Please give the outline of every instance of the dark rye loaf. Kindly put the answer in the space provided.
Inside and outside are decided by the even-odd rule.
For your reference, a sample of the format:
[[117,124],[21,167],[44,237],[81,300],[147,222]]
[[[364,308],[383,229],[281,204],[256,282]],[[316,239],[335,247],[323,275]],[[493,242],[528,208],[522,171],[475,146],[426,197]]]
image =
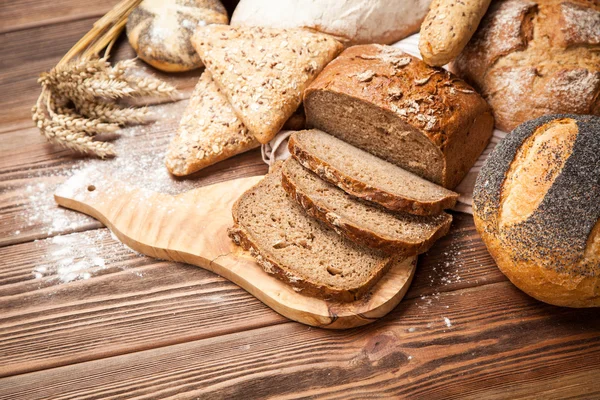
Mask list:
[[334,231],[307,215],[302,207],[288,197],[281,184],[281,165],[276,165],[264,179],[241,196],[234,205],[232,212],[235,225],[229,231],[229,235],[235,243],[250,251],[264,270],[290,285],[303,294],[343,302],[353,301],[363,296],[379,279],[388,269],[395,259],[383,253],[360,246],[340,236]]
[[306,130],[293,133],[288,144],[290,152],[299,163],[325,180],[337,186],[352,195],[380,205],[392,211],[400,211],[418,215],[435,215],[454,206],[458,198],[458,194],[433,183],[326,133],[318,130]]
[[455,188],[468,172],[488,143],[492,133],[494,122],[490,108],[483,98],[468,85],[448,71],[430,66],[394,47],[378,45],[362,45],[348,48],[337,58],[330,63],[304,92],[304,104],[308,127],[322,130],[407,170],[447,188]]
[[447,233],[451,225],[452,217],[448,214],[444,213],[434,216],[418,216],[410,214],[389,212],[375,205],[351,196],[335,186],[321,179],[316,175],[304,168],[294,158],[289,158],[282,166],[282,185],[289,195],[299,203],[305,209],[307,213],[323,222],[340,234],[359,244],[391,253],[401,255],[413,255],[425,252],[433,245],[435,241]]

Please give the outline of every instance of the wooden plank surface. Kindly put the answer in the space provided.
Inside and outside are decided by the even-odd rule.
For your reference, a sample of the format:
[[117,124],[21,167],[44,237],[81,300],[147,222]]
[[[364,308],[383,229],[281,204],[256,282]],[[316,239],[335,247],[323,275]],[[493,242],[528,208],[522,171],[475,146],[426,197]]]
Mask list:
[[[499,272],[476,233],[470,215],[456,214],[451,233],[421,258],[413,286],[400,306],[384,319],[366,327],[340,332],[324,331],[289,322],[228,281],[196,267],[153,260],[129,251],[92,219],[55,206],[52,195],[56,186],[81,168],[94,166],[145,187],[176,193],[207,184],[267,172],[257,150],[208,168],[187,179],[172,179],[165,171],[161,159],[187,101],[155,106],[159,123],[125,130],[116,142],[120,157],[107,162],[83,158],[46,143],[30,122],[30,108],[38,95],[37,74],[52,67],[114,1],[58,0],[54,2],[26,0],[0,3],[0,189],[0,376],[0,398],[212,398],[318,397],[323,398],[600,398],[600,314],[595,310],[574,310],[543,305],[520,292]],[[184,100],[200,71],[179,75],[159,75],[179,85]],[[127,58],[134,54],[122,39],[114,58]],[[227,1],[230,11],[235,1]]]
[[[0,248],[0,376],[10,375],[110,356],[214,335],[287,321],[226,280],[197,267],[157,261],[134,253],[117,242],[105,229],[101,229]],[[433,302],[442,293],[506,280],[491,264],[489,256],[476,234],[469,216],[458,214],[451,233],[420,259],[416,276],[407,296]]]
[[[371,326],[345,331],[330,332],[289,323],[242,332],[6,379],[0,397],[5,399],[26,394],[31,398],[53,397],[70,398],[119,398],[126,397],[149,398],[288,398],[311,397],[337,399],[378,397],[383,398],[401,397],[414,399],[451,398],[511,398],[513,393],[534,395],[538,398],[596,398],[600,393],[597,377],[600,354],[600,325],[595,310],[571,310],[542,305],[520,292],[506,281],[442,294],[434,300],[415,298],[404,302],[387,317]],[[590,385],[574,384],[582,378]]]

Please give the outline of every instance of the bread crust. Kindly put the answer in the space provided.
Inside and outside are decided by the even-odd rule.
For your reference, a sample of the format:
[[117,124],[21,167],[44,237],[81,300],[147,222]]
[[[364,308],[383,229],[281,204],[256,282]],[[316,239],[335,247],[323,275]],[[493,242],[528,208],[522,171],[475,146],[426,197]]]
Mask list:
[[394,254],[404,256],[408,256],[420,254],[430,249],[437,240],[447,234],[450,228],[452,220],[451,216],[447,214],[449,218],[424,241],[415,241],[411,242],[382,236],[368,229],[362,227],[336,214],[324,205],[313,200],[295,184],[293,178],[286,174],[285,165],[282,171],[282,186],[291,197],[302,206],[309,215],[324,223],[341,235],[360,245],[364,245],[368,247],[380,250],[390,254]]
[[[600,117],[571,115],[547,116],[522,124],[506,138],[488,158],[476,182],[474,194],[474,220],[477,229],[501,271],[519,288],[537,299],[555,305],[573,307],[600,307],[600,206],[600,135]],[[514,163],[517,168],[523,160],[517,157],[526,140],[540,130],[562,121],[574,121],[579,129],[571,152],[560,171],[541,171],[540,182],[549,186],[540,203],[530,212],[524,204],[521,217],[508,222],[502,218],[503,200],[507,198],[507,172]],[[526,171],[521,168],[519,174],[513,174],[513,179],[519,179]]]
[[369,185],[343,173],[327,163],[313,155],[301,146],[292,134],[287,145],[291,154],[301,165],[315,173],[323,179],[337,186],[346,192],[356,197],[376,203],[392,211],[402,211],[417,215],[434,215],[439,214],[445,210],[454,207],[458,199],[458,194],[450,195],[438,201],[432,202],[426,202],[399,196]]
[[461,52],[472,36],[488,8],[491,0],[473,0],[469,2],[441,0],[433,0],[428,13],[422,24],[419,45],[419,49],[424,61],[428,64],[434,66],[442,66],[450,62]]
[[329,64],[304,92],[304,104],[307,120],[307,127],[321,129],[344,140],[343,134],[325,129],[316,109],[313,109],[312,100],[322,92],[333,93],[339,96],[348,96],[361,102],[370,104],[411,127],[436,149],[443,164],[441,176],[429,177],[404,165],[398,165],[450,190],[458,185],[486,147],[491,137],[494,123],[491,109],[484,99],[470,86],[449,72],[429,66],[420,60],[392,47],[376,45],[362,45],[349,48]]
[[227,12],[219,0],[196,0],[192,1],[176,0],[147,0],[140,3],[131,13],[128,18],[126,27],[129,42],[140,58],[157,69],[168,72],[183,72],[201,67],[202,63],[191,44],[190,39],[196,26],[200,24],[228,24]]
[[306,28],[329,34],[346,41],[349,45],[363,43],[377,43],[390,44],[418,31],[422,20],[427,12],[430,0],[405,0],[401,1],[373,0],[241,0],[237,6],[231,18],[231,26],[265,26],[277,28]]
[[493,108],[497,127],[508,132],[524,122],[545,115],[557,113],[567,113],[600,115],[600,3],[596,1],[576,0],[500,0],[492,3],[473,37],[452,65],[452,70],[479,90]]

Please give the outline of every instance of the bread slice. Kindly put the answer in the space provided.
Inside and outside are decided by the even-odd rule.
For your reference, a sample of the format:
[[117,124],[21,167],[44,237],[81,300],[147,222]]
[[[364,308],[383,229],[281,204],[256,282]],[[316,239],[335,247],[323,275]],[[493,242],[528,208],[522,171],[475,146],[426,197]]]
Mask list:
[[250,251],[265,271],[288,283],[302,293],[311,296],[346,302],[360,298],[375,284],[391,265],[393,258],[380,252],[359,246],[337,234],[332,230],[306,214],[303,208],[290,198],[282,188],[280,164],[279,162],[264,179],[241,196],[233,206],[234,227],[229,230],[229,235],[235,243]]
[[351,195],[376,203],[392,211],[401,211],[419,215],[434,215],[454,206],[458,198],[458,194],[433,183],[319,130],[296,131],[290,138],[289,143],[290,154],[306,168],[314,172],[326,181],[336,185]]
[[209,25],[197,29],[192,41],[203,62],[227,97],[239,117],[254,136],[262,143],[266,143],[274,137],[301,103],[301,95],[303,91],[323,68],[329,62],[343,49],[339,42],[328,35],[300,29],[279,29],[256,27],[233,27],[225,25]]
[[433,245],[435,241],[447,233],[452,221],[452,216],[445,213],[434,216],[418,216],[406,213],[394,213],[351,196],[335,186],[322,180],[316,175],[304,168],[294,158],[290,158],[284,162],[282,169],[282,185],[286,192],[302,206],[308,214],[320,220],[342,235],[357,243],[389,253],[404,255],[413,255],[425,252]]
[[199,80],[185,110],[175,137],[171,141],[165,162],[168,169],[172,174],[179,176],[187,175],[235,155],[259,147],[259,143],[236,115],[225,97],[212,79],[211,73],[205,70]]

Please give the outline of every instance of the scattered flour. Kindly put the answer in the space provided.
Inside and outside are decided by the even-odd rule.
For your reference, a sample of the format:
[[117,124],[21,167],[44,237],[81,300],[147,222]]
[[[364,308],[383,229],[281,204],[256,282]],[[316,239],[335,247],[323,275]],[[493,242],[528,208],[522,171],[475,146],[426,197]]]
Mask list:
[[[116,262],[130,260],[133,252],[137,258],[145,256],[134,252],[121,243],[110,240],[111,234],[107,229],[98,229],[74,235],[57,236],[47,239],[34,242],[38,248],[44,248],[44,254],[40,257],[44,260],[31,271],[35,279],[49,278],[58,280],[61,284],[77,280],[87,279],[100,274],[108,268],[115,268]],[[120,262],[118,268],[122,270],[127,268],[126,263]],[[106,255],[110,255],[110,259],[105,259]],[[133,272],[140,277],[139,272]]]

